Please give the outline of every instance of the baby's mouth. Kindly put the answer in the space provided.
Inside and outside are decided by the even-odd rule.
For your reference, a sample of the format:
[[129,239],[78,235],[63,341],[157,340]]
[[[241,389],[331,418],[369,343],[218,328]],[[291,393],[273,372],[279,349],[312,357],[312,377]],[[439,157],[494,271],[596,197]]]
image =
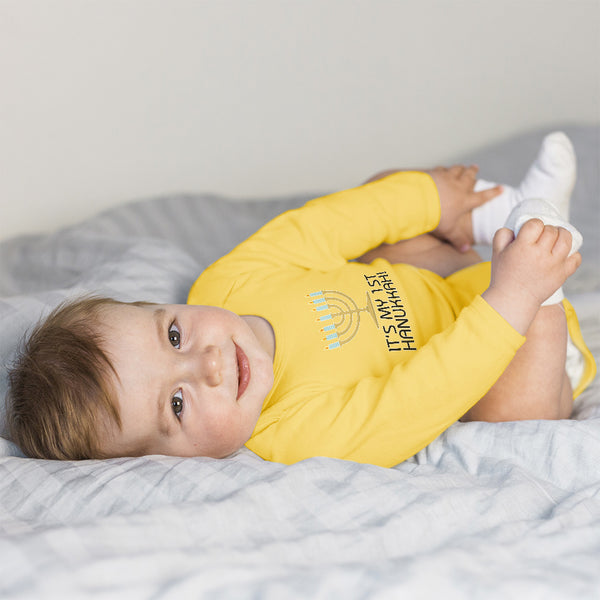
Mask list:
[[246,355],[238,345],[234,343],[236,350],[237,366],[238,386],[236,400],[239,400],[247,388],[251,377],[249,361]]

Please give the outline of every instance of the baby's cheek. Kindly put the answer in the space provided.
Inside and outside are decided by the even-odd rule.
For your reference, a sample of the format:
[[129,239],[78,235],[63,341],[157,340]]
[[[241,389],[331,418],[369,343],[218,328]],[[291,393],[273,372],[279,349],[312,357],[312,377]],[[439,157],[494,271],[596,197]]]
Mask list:
[[236,410],[214,410],[209,414],[205,414],[205,420],[201,438],[196,441],[196,445],[205,449],[208,447],[210,455],[224,457],[236,451],[241,448],[250,436],[253,430],[253,425],[250,429],[250,431],[246,436],[247,424],[242,411]]

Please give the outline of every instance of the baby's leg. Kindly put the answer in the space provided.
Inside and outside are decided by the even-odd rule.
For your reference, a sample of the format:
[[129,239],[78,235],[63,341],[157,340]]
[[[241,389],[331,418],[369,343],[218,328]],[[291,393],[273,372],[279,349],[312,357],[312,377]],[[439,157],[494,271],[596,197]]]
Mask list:
[[568,334],[565,314],[561,304],[554,304],[540,309],[526,336],[527,340],[517,353],[505,371],[484,397],[462,417],[461,421],[489,421],[493,422],[532,419],[564,419],[569,417],[572,411],[573,401],[571,384],[565,370],[567,339]]
[[[563,132],[554,132],[545,137],[536,158],[529,168],[521,183],[516,187],[505,185],[501,194],[473,210],[471,215],[473,236],[476,244],[491,245],[496,230],[503,226],[512,210],[526,199],[542,199],[548,202],[556,209],[563,221],[569,221],[569,204],[576,177],[576,158],[574,149],[568,137]],[[475,192],[494,187],[498,184],[479,179],[475,183]],[[365,184],[396,172],[398,170],[387,170],[379,173],[368,179]]]
[[441,276],[446,277],[459,270],[482,261],[476,250],[470,250],[466,252],[460,252],[451,245],[429,234],[424,234],[411,239],[400,241],[394,244],[384,244],[368,252],[357,259],[358,262],[369,263],[376,258],[383,258],[393,264],[402,263],[429,270]]
[[[564,297],[561,287],[543,303],[526,335],[526,341],[499,379],[485,396],[464,416],[463,420],[501,421],[531,419],[559,419],[568,418],[572,411],[573,390],[566,368],[569,336],[565,312],[561,301]],[[523,201],[512,210],[505,225],[517,234],[521,226],[531,218],[539,218],[545,223],[566,228],[572,235],[571,254],[578,250],[582,242],[582,236],[571,224],[564,220],[554,206],[542,200],[531,199]],[[571,344],[572,352],[579,353]]]
[[[545,137],[536,158],[518,187],[514,188],[504,185],[502,194],[473,210],[472,217],[475,244],[491,245],[495,232],[506,220],[513,209],[524,200],[533,198],[545,200],[554,206],[564,221],[569,220],[569,203],[576,177],[576,159],[573,147],[568,137],[563,132],[555,132]],[[479,191],[497,185],[478,179],[474,190]]]
[[[529,198],[543,198],[550,202],[558,212],[563,221],[568,221],[570,195],[574,186],[576,174],[576,160],[572,144],[566,135],[560,132],[555,132],[545,137],[537,156],[520,185],[515,188],[504,185],[502,194],[472,211],[471,217],[474,239],[477,244],[491,244],[496,230],[503,226],[512,210]],[[416,238],[389,245],[383,245],[367,253],[358,259],[361,262],[370,262],[378,257],[384,258],[392,263],[404,263],[427,269],[445,277],[458,270],[476,263],[482,260],[474,250],[462,254],[447,243],[441,241],[429,234],[425,234]],[[481,190],[497,185],[479,179],[475,185],[475,190]],[[397,171],[389,170],[378,173],[364,183],[372,182]],[[552,224],[563,225],[554,218]]]

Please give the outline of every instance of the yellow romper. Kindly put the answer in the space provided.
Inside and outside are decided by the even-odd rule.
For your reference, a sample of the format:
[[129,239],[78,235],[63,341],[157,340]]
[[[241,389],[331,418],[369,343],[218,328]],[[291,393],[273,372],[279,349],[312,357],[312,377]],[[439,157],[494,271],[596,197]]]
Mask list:
[[[278,216],[200,275],[191,289],[187,303],[221,306],[238,314],[259,315],[270,322],[275,332],[274,387],[264,402],[263,409],[247,447],[265,459],[289,464],[313,456],[328,456],[391,467],[420,451],[472,407],[494,384],[525,339],[478,295],[489,285],[489,263],[476,264],[445,279],[429,271],[378,259],[367,265],[351,260],[382,243],[392,243],[434,230],[440,219],[440,205],[436,186],[428,174],[405,171],[365,185],[308,202],[305,206]],[[573,311],[568,324],[579,332]],[[589,381],[593,377],[587,351]],[[582,343],[580,332],[572,338]]]

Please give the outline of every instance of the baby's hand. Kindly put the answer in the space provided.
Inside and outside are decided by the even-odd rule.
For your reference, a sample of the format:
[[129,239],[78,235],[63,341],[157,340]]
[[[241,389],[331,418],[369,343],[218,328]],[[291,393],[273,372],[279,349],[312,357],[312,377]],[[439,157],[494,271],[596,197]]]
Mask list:
[[450,168],[437,167],[426,172],[434,179],[440,197],[441,215],[439,225],[433,232],[436,236],[449,242],[459,250],[465,251],[474,243],[472,230],[471,211],[500,194],[502,190],[501,185],[478,192],[474,191],[478,167],[474,166],[467,167],[458,165]]
[[522,226],[517,237],[509,230],[504,228],[499,230],[494,237],[491,281],[490,286],[482,296],[516,329],[524,335],[535,316],[542,302],[551,296],[577,269],[581,263],[581,256],[578,252],[569,256],[572,238],[570,233],[564,228],[545,225],[538,219],[531,219]]

